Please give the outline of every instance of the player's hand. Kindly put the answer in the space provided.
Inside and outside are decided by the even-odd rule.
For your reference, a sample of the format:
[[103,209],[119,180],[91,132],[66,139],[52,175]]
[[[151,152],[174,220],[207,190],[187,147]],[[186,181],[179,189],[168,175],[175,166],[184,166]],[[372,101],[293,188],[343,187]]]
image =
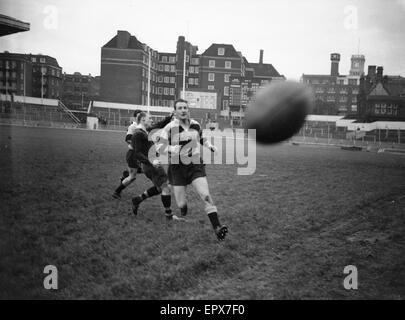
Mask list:
[[154,159],[152,163],[153,166],[156,167],[160,167],[161,165],[161,161],[158,159]]
[[212,151],[215,155],[218,151],[218,150],[216,146],[212,145],[210,147],[211,153]]
[[171,146],[170,148],[170,152],[176,154],[180,153],[181,146],[179,145],[174,145],[176,146]]

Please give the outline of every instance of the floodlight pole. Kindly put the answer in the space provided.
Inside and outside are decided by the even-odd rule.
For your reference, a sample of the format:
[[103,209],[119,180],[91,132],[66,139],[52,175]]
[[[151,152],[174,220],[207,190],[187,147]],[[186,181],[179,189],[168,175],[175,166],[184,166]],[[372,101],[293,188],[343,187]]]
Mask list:
[[147,102],[147,112],[149,115],[150,105],[150,86],[151,68],[151,51],[149,47],[148,51],[149,55],[148,70],[148,85]]

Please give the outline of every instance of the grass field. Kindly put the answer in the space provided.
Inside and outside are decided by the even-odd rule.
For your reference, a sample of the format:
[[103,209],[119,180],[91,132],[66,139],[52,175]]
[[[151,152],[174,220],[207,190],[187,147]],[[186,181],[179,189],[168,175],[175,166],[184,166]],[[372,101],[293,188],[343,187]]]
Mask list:
[[[1,139],[0,298],[83,299],[298,299],[405,299],[405,156],[348,151],[327,147],[281,145],[257,149],[257,169],[253,176],[237,176],[235,165],[209,165],[207,171],[212,195],[219,209],[222,221],[230,227],[229,237],[222,244],[217,241],[197,195],[189,189],[189,221],[185,223],[166,223],[159,198],[149,199],[143,204],[137,217],[130,215],[130,198],[151,184],[142,176],[130,187],[124,191],[122,201],[114,200],[111,195],[125,166],[123,133],[0,126]],[[59,290],[50,291],[43,289],[43,267],[50,264],[57,266],[59,274]],[[359,289],[348,291],[342,287],[345,265],[355,265],[358,269]]]

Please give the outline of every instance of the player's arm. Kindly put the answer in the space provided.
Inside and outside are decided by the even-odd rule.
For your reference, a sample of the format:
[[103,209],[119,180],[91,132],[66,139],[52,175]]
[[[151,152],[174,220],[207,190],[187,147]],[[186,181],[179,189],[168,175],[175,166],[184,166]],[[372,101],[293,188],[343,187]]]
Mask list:
[[216,152],[217,150],[217,148],[213,145],[211,143],[206,137],[203,137],[203,133],[201,127],[200,125],[198,133],[200,138],[200,140],[199,140],[201,145],[206,147],[213,152]]
[[157,122],[157,123],[152,125],[148,131],[151,131],[157,129],[161,129],[165,127],[166,125],[170,123],[172,119],[173,113],[169,114],[171,115],[165,117],[162,121]]
[[132,136],[131,143],[134,149],[134,154],[136,159],[142,163],[147,164],[154,165],[149,161],[148,157],[144,155],[142,151],[142,147],[144,146],[148,143],[146,134],[145,134],[141,132],[135,132]]
[[162,153],[167,153],[165,152],[172,153],[178,153],[180,150],[181,146],[179,145],[172,145],[171,136],[171,123],[169,122],[160,132],[160,134],[158,138],[158,143],[156,143],[156,148],[157,152]]

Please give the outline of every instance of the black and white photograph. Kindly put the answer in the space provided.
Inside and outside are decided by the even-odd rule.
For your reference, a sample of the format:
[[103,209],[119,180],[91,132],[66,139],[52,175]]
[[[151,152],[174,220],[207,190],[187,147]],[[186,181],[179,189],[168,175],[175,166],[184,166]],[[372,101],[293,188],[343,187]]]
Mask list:
[[0,300],[111,300],[154,301],[147,314],[168,318],[246,318],[254,312],[248,301],[296,300],[405,300],[405,0],[149,0],[0,0]]

